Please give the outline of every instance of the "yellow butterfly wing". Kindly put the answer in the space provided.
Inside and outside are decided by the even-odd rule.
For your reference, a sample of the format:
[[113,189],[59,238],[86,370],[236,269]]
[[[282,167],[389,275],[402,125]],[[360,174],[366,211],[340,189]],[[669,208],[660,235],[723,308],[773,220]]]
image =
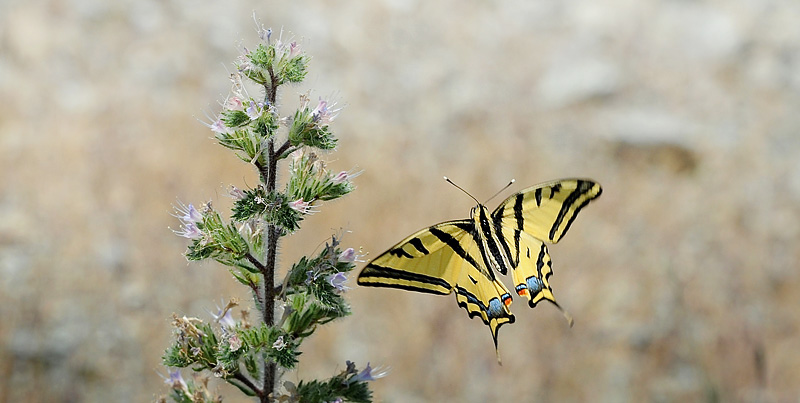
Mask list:
[[582,208],[602,194],[602,188],[596,182],[586,179],[566,179],[537,185],[523,190],[509,197],[491,214],[496,230],[501,232],[501,241],[511,263],[515,293],[527,298],[532,308],[543,299],[550,301],[560,308],[554,297],[549,284],[549,278],[552,274],[552,264],[545,242],[556,243],[564,236]]
[[507,289],[486,266],[476,241],[477,234],[472,220],[459,220],[441,223],[414,233],[367,264],[358,277],[358,284],[364,286],[397,288],[435,294],[445,295],[455,291],[458,305],[466,309],[470,317],[479,316],[490,328],[495,343],[497,347],[497,331],[502,324],[514,322],[514,316],[507,307],[511,302],[511,295]]
[[533,186],[523,190],[507,198],[492,214],[494,220],[501,220],[503,226],[521,230],[540,240],[552,243],[556,243],[564,236],[581,209],[603,192],[600,185],[589,179],[566,179]]

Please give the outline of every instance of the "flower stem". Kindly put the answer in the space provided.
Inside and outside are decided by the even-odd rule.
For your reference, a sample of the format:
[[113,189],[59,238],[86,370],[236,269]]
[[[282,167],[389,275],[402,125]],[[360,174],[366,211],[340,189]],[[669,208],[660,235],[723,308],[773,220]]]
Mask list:
[[[269,224],[267,230],[267,241],[265,247],[265,263],[261,268],[264,279],[264,301],[262,315],[264,322],[267,326],[274,326],[275,292],[275,270],[278,241],[281,234],[280,230],[275,224]],[[280,156],[275,150],[274,137],[267,139],[267,164],[266,171],[262,167],[258,167],[268,194],[274,191],[276,187],[277,164]],[[268,361],[265,357],[263,386],[259,397],[262,403],[271,403],[273,399],[276,380],[277,366],[275,362]],[[269,72],[271,82],[265,86],[268,105],[275,105],[277,94],[277,78],[270,67]]]
[[237,373],[232,377],[242,384],[242,385],[257,395],[261,394],[261,391],[248,377],[241,373]]

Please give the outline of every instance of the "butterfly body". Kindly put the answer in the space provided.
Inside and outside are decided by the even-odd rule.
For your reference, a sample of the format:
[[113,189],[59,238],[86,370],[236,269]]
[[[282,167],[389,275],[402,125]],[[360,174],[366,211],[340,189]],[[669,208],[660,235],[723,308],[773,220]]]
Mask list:
[[545,242],[556,243],[562,238],[581,209],[601,194],[602,189],[596,182],[584,179],[566,179],[534,186],[510,196],[491,213],[481,203],[472,208],[469,219],[448,221],[425,228],[411,235],[368,263],[359,275],[358,284],[364,286],[387,287],[444,295],[455,292],[457,303],[467,311],[470,317],[479,317],[490,329],[497,348],[497,330],[504,324],[516,321],[509,308],[513,294],[497,279],[495,272],[504,275],[511,271],[515,294],[528,299],[531,308],[544,299],[558,306],[549,284],[549,278],[552,274],[551,260]]

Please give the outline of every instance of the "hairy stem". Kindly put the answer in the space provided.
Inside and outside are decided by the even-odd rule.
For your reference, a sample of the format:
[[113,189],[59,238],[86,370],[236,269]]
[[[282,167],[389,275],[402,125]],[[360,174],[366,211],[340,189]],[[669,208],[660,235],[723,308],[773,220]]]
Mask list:
[[[276,257],[279,238],[281,234],[280,229],[273,224],[269,224],[267,230],[267,241],[265,247],[265,263],[259,267],[264,277],[264,302],[262,306],[262,315],[265,325],[274,326],[275,292],[275,275]],[[276,189],[277,163],[281,155],[275,152],[274,136],[267,140],[267,167],[258,167],[268,195]],[[273,401],[273,392],[275,388],[277,368],[276,362],[267,361],[265,357],[263,386],[259,395],[261,403],[268,403]],[[277,94],[278,82],[271,68],[269,71],[271,82],[265,86],[266,92],[266,99],[269,105],[275,105]]]
[[255,257],[252,254],[248,253],[244,256],[253,266],[261,272],[263,273],[265,269],[265,266]]
[[248,377],[241,373],[237,373],[233,375],[233,378],[240,382],[244,386],[248,388],[257,395],[260,395],[262,392]]
[[291,143],[287,140],[276,152],[276,156],[280,157],[281,156],[288,151],[291,146]]

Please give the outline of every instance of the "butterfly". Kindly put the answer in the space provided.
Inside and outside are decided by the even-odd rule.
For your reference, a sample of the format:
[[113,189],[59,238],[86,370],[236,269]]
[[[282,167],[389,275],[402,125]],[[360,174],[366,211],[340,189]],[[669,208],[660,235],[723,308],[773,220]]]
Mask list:
[[530,308],[543,300],[549,301],[561,310],[572,326],[572,319],[555,300],[549,281],[552,271],[552,263],[545,242],[555,244],[564,236],[583,207],[602,194],[601,186],[591,179],[562,179],[533,186],[511,195],[492,212],[479,202],[471,210],[469,219],[447,221],[417,231],[369,262],[359,274],[357,283],[362,286],[395,288],[433,294],[447,295],[455,292],[457,304],[468,312],[470,318],[479,317],[490,329],[496,350],[498,329],[505,323],[514,323],[515,318],[509,309],[513,295],[497,277],[497,273],[506,275],[510,269],[516,295],[527,298]]

